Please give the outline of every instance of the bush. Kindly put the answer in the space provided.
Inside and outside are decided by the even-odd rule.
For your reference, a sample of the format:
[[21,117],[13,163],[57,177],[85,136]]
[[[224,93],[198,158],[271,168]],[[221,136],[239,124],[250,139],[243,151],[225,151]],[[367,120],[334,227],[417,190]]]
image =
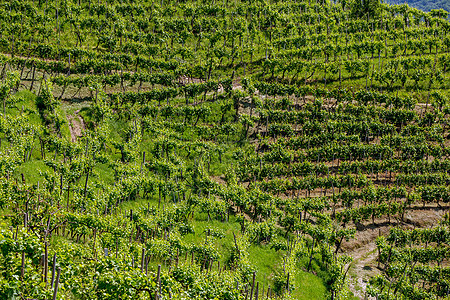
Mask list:
[[351,11],[353,16],[358,18],[363,17],[369,16],[369,18],[372,18],[380,14],[381,10],[381,4],[380,0],[354,0],[351,4]]

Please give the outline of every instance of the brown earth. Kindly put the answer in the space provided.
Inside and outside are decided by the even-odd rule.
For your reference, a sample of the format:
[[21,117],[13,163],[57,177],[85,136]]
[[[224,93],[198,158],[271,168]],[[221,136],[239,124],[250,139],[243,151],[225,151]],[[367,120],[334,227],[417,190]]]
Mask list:
[[74,115],[67,115],[68,122],[69,124],[69,128],[71,136],[71,140],[72,142],[76,142],[77,137],[78,137],[82,136],[82,132],[86,129],[85,124],[83,118],[78,114],[80,110],[76,110]]
[[416,208],[407,210],[404,217],[404,222],[392,218],[390,223],[387,219],[377,219],[375,224],[370,223],[360,224],[357,225],[357,231],[354,238],[348,242],[343,242],[342,249],[344,253],[353,257],[353,261],[350,263],[349,278],[349,289],[358,299],[373,299],[366,294],[366,288],[370,278],[382,273],[383,265],[378,265],[377,259],[378,255],[376,244],[375,242],[378,236],[382,235],[386,236],[389,232],[389,229],[396,226],[400,226],[404,228],[413,228],[417,227],[424,228],[432,227],[439,223],[448,208],[441,208],[437,207]]

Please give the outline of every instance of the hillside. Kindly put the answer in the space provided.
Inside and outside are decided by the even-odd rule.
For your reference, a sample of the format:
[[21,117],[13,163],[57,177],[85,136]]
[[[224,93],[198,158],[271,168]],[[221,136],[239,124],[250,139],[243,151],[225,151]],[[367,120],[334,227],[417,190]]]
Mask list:
[[433,299],[448,297],[450,282],[450,206],[450,23],[445,12],[424,12],[406,5],[389,5],[375,1],[230,1],[40,0],[0,1],[0,299],[343,299]]
[[443,9],[447,11],[448,12],[450,12],[450,2],[446,0],[406,0],[402,1],[394,0],[388,0],[387,3],[396,5],[407,4],[412,7],[416,8],[423,11],[427,11]]

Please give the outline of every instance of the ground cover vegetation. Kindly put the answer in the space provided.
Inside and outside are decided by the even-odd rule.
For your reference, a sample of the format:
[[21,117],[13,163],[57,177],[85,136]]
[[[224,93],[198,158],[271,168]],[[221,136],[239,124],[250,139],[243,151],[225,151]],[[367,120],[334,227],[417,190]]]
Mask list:
[[423,12],[405,5],[389,5],[375,1],[225,1],[2,0],[0,6],[0,299],[248,299],[448,299],[450,280],[449,263],[450,142],[448,118],[450,111],[450,26],[446,10]]

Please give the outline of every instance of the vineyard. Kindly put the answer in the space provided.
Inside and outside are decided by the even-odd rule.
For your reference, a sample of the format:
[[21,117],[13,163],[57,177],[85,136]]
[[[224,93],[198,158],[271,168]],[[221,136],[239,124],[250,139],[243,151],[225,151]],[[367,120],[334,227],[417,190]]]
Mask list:
[[450,25],[448,12],[442,9],[425,12],[403,5],[390,5],[373,0],[254,1],[250,0],[157,1],[111,0],[0,0],[0,299],[216,299],[231,300],[290,299],[450,299]]

